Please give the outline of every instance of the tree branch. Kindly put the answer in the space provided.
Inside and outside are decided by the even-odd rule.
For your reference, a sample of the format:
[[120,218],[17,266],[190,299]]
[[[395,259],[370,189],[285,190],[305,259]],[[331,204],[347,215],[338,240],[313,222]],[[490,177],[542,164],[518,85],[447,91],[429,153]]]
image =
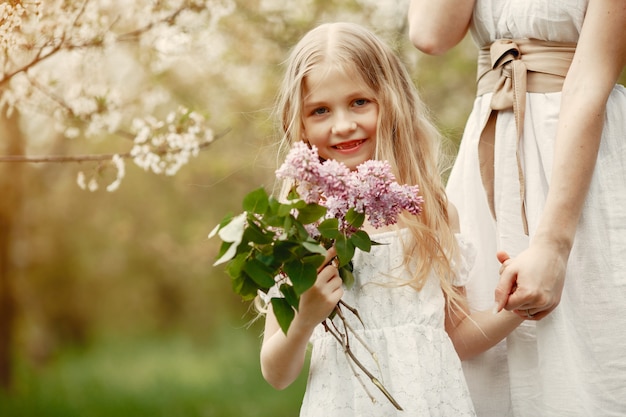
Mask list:
[[[131,152],[126,152],[122,153],[91,154],[77,155],[50,155],[38,156],[16,155],[8,155],[0,156],[0,163],[65,163],[72,162],[76,163],[105,161],[112,160],[113,156],[117,155],[122,158],[127,159],[132,157]],[[200,144],[198,148],[202,149],[208,147],[210,144],[224,136],[231,130],[227,129],[219,134],[215,135],[211,141],[207,141]],[[171,150],[168,152],[173,153],[178,152],[181,150]],[[166,151],[162,151],[162,153],[169,153]]]

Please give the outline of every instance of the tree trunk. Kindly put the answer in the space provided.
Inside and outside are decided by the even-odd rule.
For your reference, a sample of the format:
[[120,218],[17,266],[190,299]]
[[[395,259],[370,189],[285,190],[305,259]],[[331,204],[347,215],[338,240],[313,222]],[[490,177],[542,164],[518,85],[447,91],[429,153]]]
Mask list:
[[[0,166],[0,388],[6,390],[10,389],[12,382],[13,336],[14,336],[13,327],[15,322],[16,308],[13,280],[14,276],[14,263],[12,259],[12,239],[15,221],[19,214],[21,206],[21,172],[22,168],[20,164],[8,163]],[[6,109],[0,109],[0,140],[4,145],[0,152],[7,155],[20,155],[24,153],[23,139],[18,123],[19,117],[16,111],[10,116],[6,117]]]

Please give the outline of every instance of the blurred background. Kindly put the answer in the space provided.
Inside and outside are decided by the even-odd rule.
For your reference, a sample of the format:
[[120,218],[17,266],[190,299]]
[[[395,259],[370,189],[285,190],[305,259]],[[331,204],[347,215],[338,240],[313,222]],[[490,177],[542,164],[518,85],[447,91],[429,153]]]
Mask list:
[[[289,49],[309,29],[322,22],[348,20],[372,27],[401,54],[454,153],[474,96],[475,48],[469,39],[442,57],[427,57],[409,45],[406,23],[407,0],[296,1],[242,0],[220,1],[136,1],[134,5],[114,0],[5,2],[3,11],[23,5],[22,19],[34,11],[41,27],[28,27],[0,17],[0,30],[26,36],[20,45],[0,37],[5,53],[0,84],[0,155],[97,155],[127,152],[132,144],[124,134],[125,117],[164,113],[181,105],[203,114],[217,138],[171,176],[154,174],[127,161],[124,179],[114,193],[104,189],[117,175],[105,163],[86,159],[60,163],[49,160],[27,163],[5,158],[0,162],[0,416],[163,417],[297,416],[307,373],[285,391],[275,391],[262,379],[258,359],[262,328],[252,307],[235,296],[222,267],[212,267],[220,242],[206,236],[227,213],[239,213],[243,196],[260,185],[272,190],[277,138],[271,113],[274,97]],[[43,60],[42,56],[54,51],[55,43],[36,49],[42,39],[70,39],[54,26],[63,20],[51,12],[67,16],[65,30],[76,37],[88,30],[84,22],[101,22],[90,42]],[[75,89],[83,93],[97,85],[106,86],[97,97],[97,110],[81,113],[70,93]],[[103,183],[96,191],[82,190],[76,181],[79,171]],[[151,106],[134,102],[155,94],[166,97]]]

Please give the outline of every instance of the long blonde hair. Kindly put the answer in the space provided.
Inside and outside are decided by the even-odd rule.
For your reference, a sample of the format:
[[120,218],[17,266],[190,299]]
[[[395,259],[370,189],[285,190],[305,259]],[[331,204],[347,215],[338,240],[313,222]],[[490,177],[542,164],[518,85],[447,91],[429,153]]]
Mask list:
[[320,25],[309,32],[295,45],[287,61],[287,68],[277,100],[276,109],[282,135],[280,150],[284,154],[294,142],[303,140],[302,105],[304,97],[304,82],[309,72],[317,66],[331,64],[357,77],[373,92],[379,109],[375,159],[388,161],[399,183],[419,186],[424,200],[423,211],[419,216],[405,215],[401,219],[404,226],[410,229],[411,241],[405,248],[405,264],[416,265],[410,285],[418,290],[422,288],[432,270],[440,277],[441,285],[448,301],[457,304],[463,301],[452,285],[454,274],[452,261],[458,254],[455,237],[448,222],[447,199],[440,171],[440,157],[441,135],[431,120],[413,82],[399,57],[376,35],[360,25],[349,23],[329,23]]

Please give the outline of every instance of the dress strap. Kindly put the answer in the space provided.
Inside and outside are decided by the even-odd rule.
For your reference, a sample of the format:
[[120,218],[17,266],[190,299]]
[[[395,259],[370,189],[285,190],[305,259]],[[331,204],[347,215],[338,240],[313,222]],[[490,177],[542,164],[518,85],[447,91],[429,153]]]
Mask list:
[[521,214],[525,233],[529,234],[525,206],[525,184],[520,149],[524,119],[526,92],[556,92],[561,91],[564,79],[574,55],[576,44],[551,42],[531,39],[500,39],[487,46],[480,49],[478,61],[477,96],[489,93],[493,93],[490,105],[490,110],[483,121],[478,148],[478,153],[481,176],[492,215],[496,219],[494,199],[494,152],[496,119],[499,111],[512,110],[514,114],[517,132],[517,145],[516,154],[520,186]]

